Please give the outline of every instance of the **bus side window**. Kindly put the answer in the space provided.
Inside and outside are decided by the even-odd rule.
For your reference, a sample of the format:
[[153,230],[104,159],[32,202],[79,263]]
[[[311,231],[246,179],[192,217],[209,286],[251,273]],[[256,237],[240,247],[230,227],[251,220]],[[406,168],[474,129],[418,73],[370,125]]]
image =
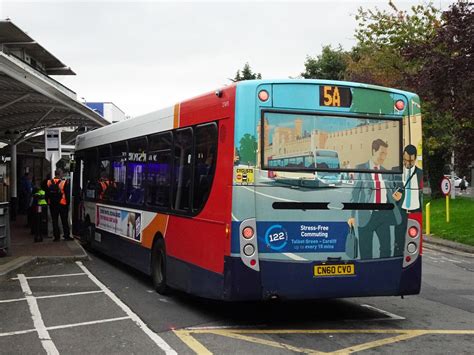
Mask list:
[[190,209],[190,199],[192,188],[192,173],[193,159],[192,155],[193,141],[193,130],[190,128],[185,128],[175,132],[174,137],[174,155],[173,178],[173,192],[172,205],[174,210],[189,211]]
[[113,156],[111,160],[112,178],[108,187],[109,194],[108,194],[111,201],[119,202],[123,202],[125,198],[126,192],[126,164],[128,151],[127,150],[127,143],[124,141],[112,144],[112,152]]
[[97,149],[93,148],[86,150],[85,154],[83,175],[82,179],[84,188],[84,198],[89,199],[97,199],[97,191],[98,169],[98,162]]
[[131,204],[140,205],[144,203],[144,190],[145,184],[144,180],[146,160],[146,147],[147,143],[146,138],[140,138],[138,139],[130,140],[129,145],[127,167],[127,186],[126,201]]
[[170,132],[150,136],[149,140],[146,169],[147,183],[146,192],[146,202],[149,206],[165,208],[170,208],[171,182],[171,172],[172,156],[171,152],[172,146],[172,136]]
[[107,193],[108,182],[109,182],[111,177],[110,160],[111,153],[110,149],[110,145],[106,145],[99,147],[98,151],[99,159],[99,174],[95,182],[96,186],[97,196],[100,200],[109,200]]
[[193,205],[193,211],[199,211],[203,207],[207,199],[211,189],[217,158],[217,125],[214,123],[198,126],[195,130],[195,174],[194,178]]

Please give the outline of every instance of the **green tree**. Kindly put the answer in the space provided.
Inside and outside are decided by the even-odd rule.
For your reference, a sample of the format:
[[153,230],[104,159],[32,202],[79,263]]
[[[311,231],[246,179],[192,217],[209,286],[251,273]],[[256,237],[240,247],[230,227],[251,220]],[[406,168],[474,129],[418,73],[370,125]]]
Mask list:
[[398,9],[393,2],[389,0],[390,10],[384,10],[359,8],[355,18],[358,23],[355,34],[357,45],[353,48],[348,63],[347,76],[350,80],[386,86],[413,89],[407,86],[407,78],[418,72],[423,62],[422,58],[405,58],[402,54],[406,47],[428,42],[433,38],[440,23],[440,11],[431,4],[414,6],[408,11]]
[[403,53],[405,60],[422,60],[423,64],[417,72],[409,78],[409,84],[417,89],[421,96],[431,101],[431,115],[425,123],[426,143],[432,155],[442,152],[446,160],[453,148],[456,154],[455,167],[460,175],[468,174],[468,166],[474,159],[474,102],[472,98],[472,91],[474,87],[474,3],[466,1],[458,1],[450,6],[448,10],[442,13],[440,25],[435,34],[429,41],[411,44],[405,48]]
[[473,3],[466,0],[459,0],[442,13],[431,4],[413,6],[409,11],[401,11],[390,1],[390,10],[386,11],[359,9],[356,18],[358,22],[355,36],[358,41],[350,56],[346,75],[351,80],[371,83],[410,90],[418,93],[422,99],[424,158],[424,167],[428,174],[432,190],[439,193],[439,182],[452,151],[456,151],[455,167],[459,174],[467,174],[467,167],[474,159],[474,102],[471,98],[474,85],[473,57],[474,53],[474,26]]
[[343,80],[344,78],[347,66],[348,53],[344,51],[340,45],[335,50],[330,45],[326,46],[323,46],[322,53],[316,57],[307,56],[305,64],[305,72],[301,73],[301,76],[306,79],[312,79]]
[[251,68],[248,62],[246,62],[242,70],[237,70],[237,72],[234,78],[229,80],[234,82],[246,80],[249,80],[262,79],[261,73],[254,73]]
[[240,144],[239,151],[240,162],[243,164],[256,165],[256,161],[257,141],[254,135],[246,133],[239,141]]

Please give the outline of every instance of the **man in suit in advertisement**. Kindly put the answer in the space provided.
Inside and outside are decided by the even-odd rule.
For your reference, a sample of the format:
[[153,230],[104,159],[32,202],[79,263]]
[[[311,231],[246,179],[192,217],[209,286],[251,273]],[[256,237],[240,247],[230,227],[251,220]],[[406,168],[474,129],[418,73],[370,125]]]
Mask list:
[[416,166],[417,152],[417,148],[413,145],[410,144],[405,147],[403,153],[403,174],[402,179],[403,183],[403,187],[397,189],[392,195],[393,199],[397,202],[397,206],[400,210],[402,218],[401,223],[396,226],[395,233],[395,238],[394,255],[398,256],[403,254],[406,233],[407,227],[408,213],[421,212],[422,204],[421,200],[422,196],[423,181],[422,178],[422,170]]
[[[373,243],[374,231],[378,239],[380,247],[380,258],[391,257],[391,250],[390,225],[395,225],[401,223],[401,216],[398,208],[387,210],[372,208],[374,209],[356,209],[352,210],[348,223],[350,227],[357,227],[359,239],[360,253],[361,259],[373,259]],[[366,170],[367,172],[358,173],[358,178],[354,187],[351,200],[352,203],[367,204],[381,204],[394,203],[392,195],[388,189],[391,182],[391,177],[379,172],[389,172],[383,165],[389,151],[389,147],[387,143],[381,139],[377,139],[372,142],[372,158],[367,162],[356,166],[356,170]],[[356,223],[356,213],[358,218]]]

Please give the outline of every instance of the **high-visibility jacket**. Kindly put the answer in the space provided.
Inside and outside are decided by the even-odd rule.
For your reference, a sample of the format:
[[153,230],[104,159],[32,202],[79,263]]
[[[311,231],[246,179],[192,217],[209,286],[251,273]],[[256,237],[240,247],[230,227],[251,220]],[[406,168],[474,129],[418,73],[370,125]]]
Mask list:
[[111,181],[107,180],[101,180],[100,182],[99,180],[100,188],[99,199],[104,199],[106,191],[112,183]]
[[37,205],[43,206],[41,205],[47,205],[47,202],[45,196],[46,195],[44,190],[43,189],[39,189],[34,195],[36,197],[37,201]]
[[61,198],[59,203],[62,205],[67,205],[67,201],[65,189],[66,181],[58,178],[54,178],[50,180],[49,179],[47,184],[48,188],[54,183],[54,184],[58,184],[61,194]]

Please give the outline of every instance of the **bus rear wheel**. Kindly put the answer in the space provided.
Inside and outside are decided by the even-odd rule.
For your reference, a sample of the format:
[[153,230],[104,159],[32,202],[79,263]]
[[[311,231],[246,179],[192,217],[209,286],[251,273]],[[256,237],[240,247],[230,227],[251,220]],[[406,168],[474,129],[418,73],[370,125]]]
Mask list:
[[156,291],[161,294],[166,294],[169,290],[169,289],[166,283],[166,259],[165,244],[163,238],[156,241],[153,247],[152,254],[151,272],[152,276],[153,285]]

